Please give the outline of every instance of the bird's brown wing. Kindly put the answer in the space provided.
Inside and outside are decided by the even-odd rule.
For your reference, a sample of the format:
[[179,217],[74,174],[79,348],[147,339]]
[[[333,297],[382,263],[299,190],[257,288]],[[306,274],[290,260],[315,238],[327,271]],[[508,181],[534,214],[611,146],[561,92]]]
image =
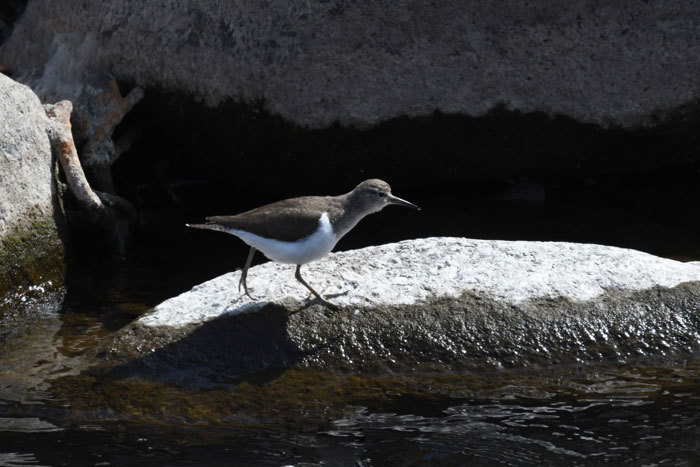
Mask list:
[[215,224],[228,229],[233,228],[247,231],[265,238],[273,238],[283,241],[294,241],[312,234],[318,229],[320,216],[328,209],[328,198],[318,197],[299,197],[272,203],[234,216],[214,216],[206,218],[207,224]]

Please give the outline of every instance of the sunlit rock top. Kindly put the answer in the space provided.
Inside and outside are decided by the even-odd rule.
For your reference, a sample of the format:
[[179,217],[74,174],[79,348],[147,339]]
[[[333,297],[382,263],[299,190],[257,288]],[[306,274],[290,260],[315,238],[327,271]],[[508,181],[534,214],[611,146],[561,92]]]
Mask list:
[[[670,260],[633,250],[598,245],[552,242],[499,241],[458,238],[426,238],[331,254],[328,258],[303,266],[302,272],[306,280],[320,292],[342,308],[368,309],[419,304],[445,298],[458,298],[466,294],[480,296],[503,304],[517,306],[539,299],[563,299],[575,302],[592,300],[609,291],[622,292],[649,289],[656,286],[673,287],[683,282],[700,281],[700,269],[698,265]],[[248,283],[256,302],[238,291],[239,272],[229,273],[202,284],[157,306],[154,311],[139,320],[143,325],[176,327],[204,322],[223,315],[254,311],[273,301],[293,310],[310,303],[307,290],[294,279],[294,266],[269,262],[249,270]]]

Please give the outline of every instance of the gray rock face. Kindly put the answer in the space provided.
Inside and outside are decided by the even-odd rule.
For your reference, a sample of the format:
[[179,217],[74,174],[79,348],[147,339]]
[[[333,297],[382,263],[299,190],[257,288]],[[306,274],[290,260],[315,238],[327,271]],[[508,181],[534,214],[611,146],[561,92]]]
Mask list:
[[37,96],[27,87],[15,82],[4,75],[0,74],[0,237],[8,233],[22,217],[30,213],[37,216],[52,216],[52,188],[51,147],[46,130],[47,120],[45,112]]
[[635,3],[592,1],[556,3],[538,2],[430,2],[411,0],[366,2],[327,1],[315,2],[278,2],[193,0],[189,2],[91,1],[70,0],[61,2],[31,1],[9,40],[0,51],[0,62],[51,102],[78,94],[88,77],[108,72],[138,85],[186,92],[214,105],[227,98],[249,102],[264,98],[270,111],[300,124],[319,128],[335,121],[365,125],[401,115],[420,115],[438,110],[477,116],[502,103],[513,109],[565,114],[581,121],[630,125],[649,121],[652,114],[676,108],[700,98],[700,43],[697,39],[700,20],[700,3],[692,0]]
[[305,266],[305,279],[342,307],[337,313],[307,301],[303,287],[294,281],[292,266],[267,263],[249,270],[248,283],[260,300],[255,302],[238,292],[238,271],[213,279],[163,303],[118,334],[105,355],[122,361],[132,359],[127,368],[148,367],[150,371],[172,368],[203,368],[229,374],[252,372],[275,366],[300,366],[351,371],[477,369],[573,363],[692,353],[700,347],[700,267],[629,250],[586,244],[468,240],[463,238],[428,238],[333,254],[321,261]]
[[[51,146],[47,132],[48,119],[38,97],[27,87],[0,74],[0,297],[12,285],[35,285],[54,278],[56,270],[63,268],[63,245],[59,239],[56,221],[60,216],[60,212],[54,212],[54,191]],[[0,302],[0,313],[5,303]],[[55,281],[48,288],[55,288]]]

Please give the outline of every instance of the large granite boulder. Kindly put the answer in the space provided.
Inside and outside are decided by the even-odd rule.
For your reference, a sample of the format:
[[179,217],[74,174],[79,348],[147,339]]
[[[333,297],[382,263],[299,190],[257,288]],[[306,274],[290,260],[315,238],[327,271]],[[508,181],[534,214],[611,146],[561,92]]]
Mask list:
[[28,296],[55,292],[62,287],[64,247],[58,233],[62,223],[62,214],[57,205],[51,145],[47,131],[49,121],[38,97],[26,86],[14,81],[0,73],[0,314],[16,299],[26,301]]
[[463,238],[427,238],[332,254],[326,259],[304,266],[304,278],[341,307],[336,312],[308,300],[306,290],[294,280],[294,266],[267,263],[250,269],[247,281],[258,301],[253,301],[238,291],[239,271],[223,275],[156,306],[154,310],[115,334],[103,347],[101,357],[121,364],[124,371],[154,375],[176,371],[181,375],[202,371],[228,377],[275,367],[305,367],[356,372],[379,371],[431,371],[543,366],[611,360],[619,362],[648,357],[687,357],[700,349],[700,267],[626,249],[587,244],[472,240]]
[[563,114],[582,121],[626,126],[655,121],[666,112],[697,101],[700,96],[700,43],[697,39],[700,3],[692,0],[628,3],[597,0],[578,2],[433,2],[409,0],[364,2],[330,1],[233,2],[209,0],[145,2],[134,0],[61,1],[38,0],[30,2],[6,44],[0,50],[0,63],[47,100],[71,99],[81,111],[78,98],[87,82],[106,73],[141,87],[183,92],[214,106],[227,99],[245,102],[265,101],[268,110],[293,122],[318,128],[336,122],[365,125],[402,115],[422,115],[438,110],[478,116],[499,105],[518,110]]

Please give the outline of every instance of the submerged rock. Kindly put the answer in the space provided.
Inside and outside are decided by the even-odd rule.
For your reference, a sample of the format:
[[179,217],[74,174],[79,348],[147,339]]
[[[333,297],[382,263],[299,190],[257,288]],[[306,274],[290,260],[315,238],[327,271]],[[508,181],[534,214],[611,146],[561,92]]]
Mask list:
[[228,377],[275,367],[295,366],[352,371],[479,369],[559,364],[608,360],[623,361],[639,357],[688,355],[700,348],[700,267],[621,248],[573,243],[492,241],[457,238],[427,238],[338,253],[304,267],[305,279],[341,307],[337,312],[307,300],[305,289],[293,279],[294,266],[267,263],[249,270],[248,282],[258,302],[238,292],[239,271],[223,275],[158,305],[154,310],[117,333],[103,349],[102,357],[126,363],[121,369],[152,374],[173,369],[212,372]]

